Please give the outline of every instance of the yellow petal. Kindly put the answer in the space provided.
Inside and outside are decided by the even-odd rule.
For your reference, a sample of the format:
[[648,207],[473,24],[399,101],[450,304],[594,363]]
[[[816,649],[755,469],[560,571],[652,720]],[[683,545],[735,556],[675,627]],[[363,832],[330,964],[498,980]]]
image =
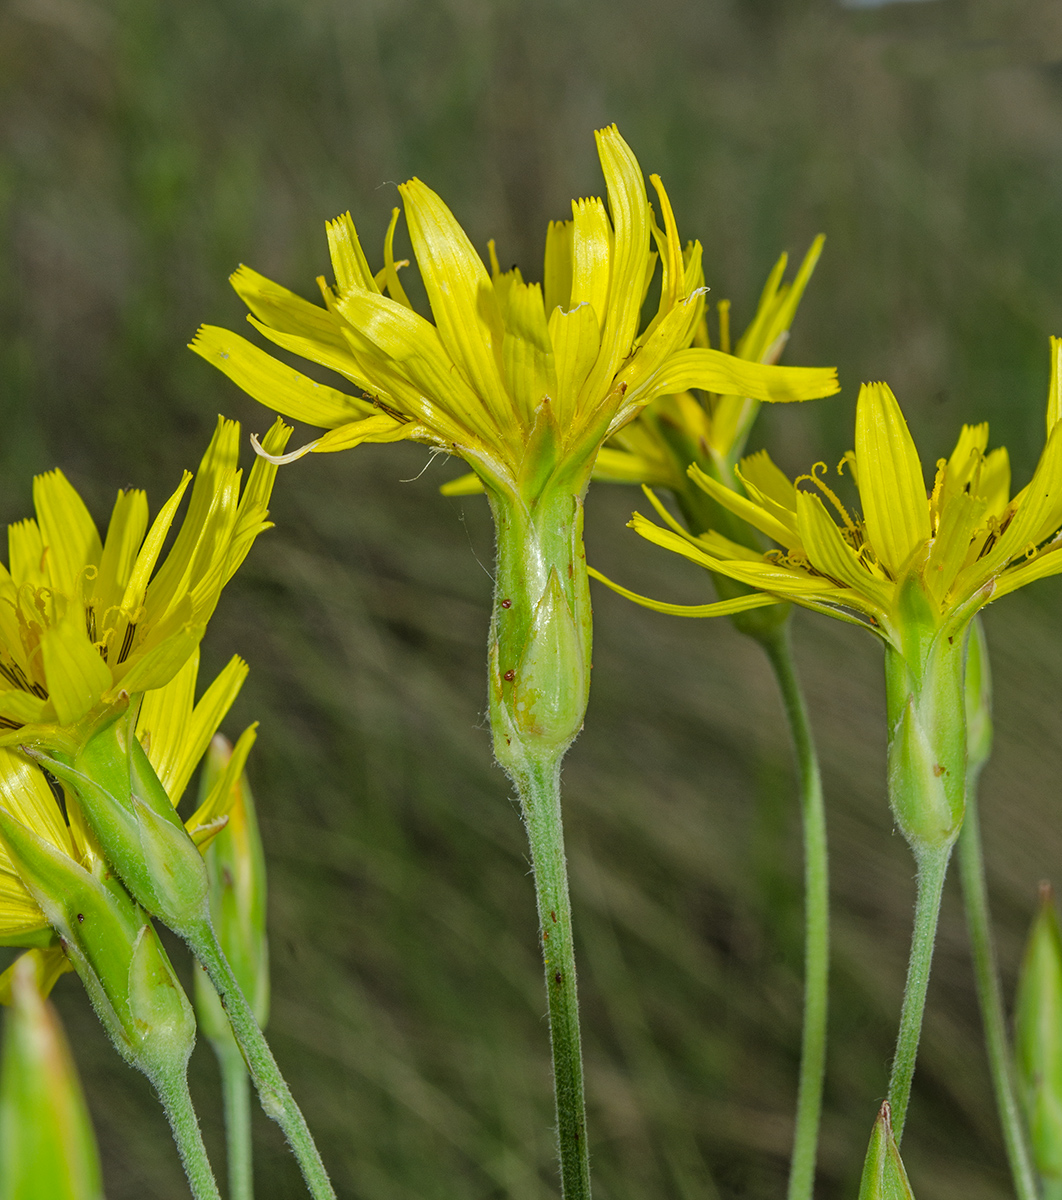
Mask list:
[[109,689],[112,683],[111,672],[86,634],[83,613],[80,620],[71,615],[44,631],[41,638],[41,650],[49,696],[61,725],[72,725],[86,715]]
[[898,578],[913,553],[928,541],[931,532],[926,487],[916,447],[895,397],[886,384],[871,384],[862,386],[857,404],[855,450],[858,472],[860,498],[869,539],[879,559],[894,578]]
[[614,125],[595,132],[600,162],[605,179],[613,232],[608,285],[608,297],[601,338],[601,350],[589,382],[590,395],[605,391],[634,343],[639,326],[643,284],[650,247],[650,210],[641,169],[632,151]]
[[8,528],[8,535],[10,574],[15,586],[20,587],[27,583],[37,587],[47,584],[46,559],[41,531],[36,521],[28,519],[10,524]]
[[77,593],[82,572],[87,565],[98,565],[102,549],[98,531],[84,503],[59,469],[35,477],[33,484],[34,503],[46,557],[47,570],[55,589],[71,597]]
[[550,222],[547,230],[544,269],[544,301],[547,313],[551,315],[557,307],[566,311],[572,307],[571,300],[574,259],[573,239],[575,222],[569,221]]
[[190,345],[191,349],[217,367],[252,397],[278,413],[329,429],[364,413],[364,404],[340,391],[318,383],[275,359],[242,337],[219,327],[202,325]]
[[862,563],[857,553],[846,541],[818,495],[797,491],[797,517],[799,533],[809,562],[817,571],[841,587],[850,589],[864,598],[860,607],[884,618],[888,612],[892,595],[892,588],[872,575]]
[[592,567],[587,567],[588,574],[614,591],[639,605],[665,614],[689,617],[705,617],[726,616],[752,609],[773,605],[781,602],[778,598],[761,592],[755,592],[737,598],[700,605],[683,605],[654,600],[629,590],[610,580]]
[[503,383],[502,364],[503,322],[489,275],[464,231],[439,196],[416,178],[399,187],[405,203],[409,232],[441,342],[470,387],[504,430],[513,422],[512,404]]
[[554,307],[549,320],[548,329],[555,356],[555,368],[557,380],[557,419],[562,429],[570,425],[576,409],[576,401],[598,356],[600,345],[600,328],[597,315],[588,303],[567,311]]
[[772,461],[768,452],[764,449],[742,459],[736,473],[750,495],[754,495],[761,504],[770,501],[779,508],[796,515],[796,489],[793,483]]
[[372,291],[378,290],[360,243],[351,215],[347,212],[325,224],[334,276],[341,292],[357,286]]
[[[164,686],[172,680],[201,642],[206,628],[205,624],[186,623],[163,637],[154,638],[129,660],[128,670],[120,674],[116,685],[102,697],[107,703],[117,700],[121,693],[135,694]],[[180,616],[183,611],[179,609],[175,615]]]
[[464,496],[484,493],[485,488],[482,479],[474,472],[469,472],[443,484],[440,488],[440,494],[447,496]]
[[73,849],[69,833],[55,798],[41,770],[20,753],[11,749],[0,748],[0,806],[28,828],[66,854],[72,855]]
[[782,367],[751,363],[720,351],[693,347],[673,354],[654,383],[661,393],[679,392],[692,388],[726,394],[737,394],[771,402],[793,402],[833,395],[839,390],[835,368]]
[[118,493],[108,528],[100,562],[98,575],[93,588],[93,598],[104,615],[111,606],[120,605],[134,568],[148,525],[148,506],[146,493],[137,489],[126,489]]
[[772,506],[770,511],[754,500],[743,496],[714,479],[693,463],[687,472],[695,483],[725,508],[791,551],[800,549],[801,544],[795,519],[778,506]]
[[547,326],[541,288],[537,285],[514,281],[509,289],[505,315],[505,336],[503,346],[503,356],[507,388],[528,425],[533,424],[536,411],[544,398],[557,397],[558,383],[554,362],[554,353]]
[[323,343],[337,350],[343,350],[345,346],[336,318],[327,309],[306,300],[248,267],[241,265],[228,281],[257,320],[278,333],[293,335],[317,343]]
[[234,798],[234,791],[244,770],[249,753],[256,739],[257,723],[244,731],[233,748],[224,770],[215,781],[208,796],[186,823],[186,828],[198,846],[203,849],[209,840],[223,827],[217,820],[226,816]]
[[409,300],[399,279],[393,253],[393,240],[401,210],[396,207],[392,211],[392,216],[385,239],[384,252],[385,267],[384,274],[388,293],[392,299],[406,307],[412,309],[412,305]]
[[[287,351],[305,358],[341,375],[361,391],[373,391],[377,390],[370,381],[369,374],[363,367],[343,330],[344,322],[336,316],[338,343],[278,331],[249,316],[249,323],[266,338]],[[354,411],[368,409],[370,401],[343,393],[339,393]]]
[[612,232],[604,204],[599,198],[573,200],[573,217],[572,250],[573,260],[571,294],[569,308],[574,309],[583,304],[590,305],[600,323],[609,303],[610,256],[612,245]]

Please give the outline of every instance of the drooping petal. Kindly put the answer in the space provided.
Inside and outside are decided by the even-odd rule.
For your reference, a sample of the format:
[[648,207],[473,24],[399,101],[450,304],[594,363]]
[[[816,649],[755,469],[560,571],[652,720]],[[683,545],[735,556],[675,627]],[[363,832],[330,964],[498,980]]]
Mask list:
[[689,472],[690,478],[722,506],[775,541],[789,550],[800,550],[801,544],[794,513],[788,513],[779,506],[774,506],[769,510],[754,500],[744,496],[714,479],[692,463]]
[[918,453],[896,398],[886,384],[870,384],[862,386],[857,404],[855,448],[861,502],[869,539],[883,564],[896,579],[916,549],[927,542],[931,533],[926,488]]
[[640,595],[614,582],[592,567],[588,567],[588,574],[615,592],[643,607],[670,615],[701,618],[732,615],[753,609],[782,603],[778,598],[762,592],[754,592],[735,598],[699,605],[687,605],[664,602]]
[[257,328],[265,327],[280,334],[292,335],[314,343],[327,345],[338,351],[343,350],[345,345],[335,317],[326,309],[310,302],[246,266],[242,265],[230,276],[229,282],[257,320]]
[[277,413],[326,428],[332,428],[365,414],[366,404],[356,398],[317,382],[287,366],[238,335],[219,327],[205,325],[200,328],[190,344],[191,349],[218,368],[251,396]]

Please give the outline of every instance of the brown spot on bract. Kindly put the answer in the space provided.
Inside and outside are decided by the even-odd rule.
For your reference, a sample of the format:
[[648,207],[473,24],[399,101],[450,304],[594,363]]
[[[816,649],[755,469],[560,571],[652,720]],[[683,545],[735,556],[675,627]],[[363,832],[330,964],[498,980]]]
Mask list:
[[938,778],[942,776],[946,773],[946,769],[941,764],[937,763],[938,764],[934,764],[933,770],[934,774]]
[[554,923],[558,922],[557,921],[557,917],[555,911],[551,911],[550,916]]
[[558,972],[555,975],[554,980],[556,985],[559,986],[562,984],[563,978],[562,973]]
[[512,603],[511,599],[503,599],[501,602],[501,607],[505,609],[509,609],[511,607]]
[[503,675],[505,680],[510,682],[514,680],[515,676],[515,672],[512,668]]
[[84,922],[84,914],[78,912],[77,916],[77,920],[79,924]]

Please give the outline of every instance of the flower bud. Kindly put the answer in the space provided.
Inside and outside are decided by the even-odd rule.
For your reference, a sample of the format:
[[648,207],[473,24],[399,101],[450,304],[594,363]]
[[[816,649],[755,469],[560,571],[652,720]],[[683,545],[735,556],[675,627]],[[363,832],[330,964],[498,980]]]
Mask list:
[[[205,858],[210,885],[210,909],[218,939],[261,1029],[267,1022],[269,1003],[269,975],[266,930],[266,892],[265,861],[250,787],[244,774],[235,787],[228,823],[208,847]],[[195,974],[195,1001],[201,1029],[214,1044],[233,1042],[230,1026],[216,993],[201,967]],[[200,796],[206,797],[225,770],[233,747],[219,734],[213,740],[205,762],[200,785]]]
[[872,1131],[861,1180],[858,1200],[913,1200],[913,1195],[901,1157],[892,1132],[889,1103],[885,1102],[880,1110]]
[[30,1197],[46,1197],[50,1200],[102,1200],[101,1174],[93,1130],[71,1055],[54,1009],[44,998],[47,982],[39,977],[39,969],[44,967],[42,952],[35,950],[19,957],[11,976],[11,1009],[5,1023],[0,1081],[0,1200],[26,1200]]
[[130,719],[119,719],[98,730],[87,741],[70,766],[32,749],[25,750],[73,791],[106,856],[137,902],[175,931],[182,932],[203,918],[206,910],[207,878],[202,856],[183,825],[136,736]]
[[554,760],[565,752],[582,727],[589,689],[591,633],[591,612],[582,534],[582,500],[568,487],[552,487],[528,504],[518,498],[492,496],[498,534],[498,571],[490,647],[490,707],[495,753],[509,773],[519,775],[531,761]]
[[906,627],[903,651],[887,643],[885,653],[887,708],[889,729],[888,748],[889,795],[896,823],[916,854],[923,850],[946,849],[953,844],[960,831],[965,810],[966,761],[966,695],[964,665],[965,628],[951,634],[916,623]]
[[0,837],[15,867],[61,941],[115,1047],[124,1058],[154,1080],[162,1070],[186,1063],[194,1043],[195,1024],[193,1012],[151,923],[115,879],[94,876],[68,856],[0,808]]
[[1051,1182],[1056,1190],[1062,1182],[1062,941],[1050,886],[1041,886],[1040,909],[1033,922],[1019,977],[1015,1019],[1015,1054],[1019,1088],[1028,1124],[1031,1146],[1038,1171],[1045,1182]]

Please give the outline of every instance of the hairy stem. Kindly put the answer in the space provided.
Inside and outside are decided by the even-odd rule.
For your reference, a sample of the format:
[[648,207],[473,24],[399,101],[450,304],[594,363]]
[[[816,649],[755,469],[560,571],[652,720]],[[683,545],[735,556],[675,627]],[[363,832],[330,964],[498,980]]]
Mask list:
[[307,1124],[282,1075],[263,1034],[208,921],[182,932],[196,956],[207,971],[229,1018],[235,1038],[241,1047],[264,1109],[268,1115],[280,1125],[298,1162],[311,1195],[317,1200],[335,1200],[335,1194]]
[[197,1117],[190,1096],[185,1068],[183,1062],[178,1069],[153,1073],[152,1079],[169,1122],[194,1200],[220,1200],[220,1195],[202,1138]]
[[947,847],[923,848],[916,852],[918,867],[917,897],[910,955],[899,1030],[887,1098],[891,1108],[893,1134],[898,1147],[901,1143],[919,1043],[944,882],[951,849]]
[[548,1002],[563,1200],[589,1200],[591,1193],[589,1157],[587,1141],[583,1073],[572,924],[561,816],[559,778],[559,756],[547,765],[529,765],[515,776],[530,844],[537,899]]

